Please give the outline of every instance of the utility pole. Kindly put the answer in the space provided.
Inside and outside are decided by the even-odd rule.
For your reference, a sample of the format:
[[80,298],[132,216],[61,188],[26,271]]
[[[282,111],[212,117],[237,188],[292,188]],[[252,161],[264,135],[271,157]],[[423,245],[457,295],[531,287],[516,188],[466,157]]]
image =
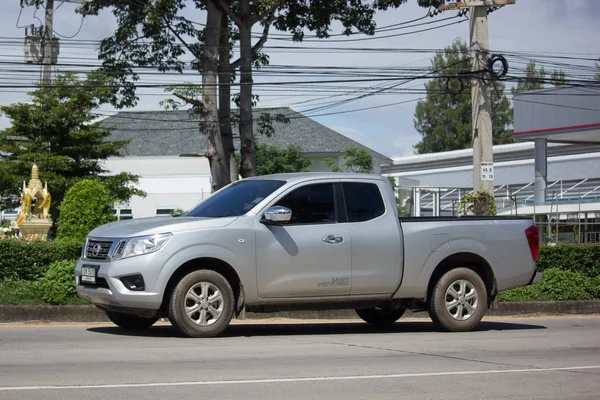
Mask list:
[[494,11],[500,7],[511,4],[515,4],[516,0],[480,0],[478,1],[450,2],[443,1],[438,11],[454,10],[458,9],[470,12],[470,48],[472,59],[472,90],[471,88],[473,159],[473,189],[475,193],[483,190],[492,195],[494,186],[493,148],[492,116],[491,111],[492,107],[490,82],[484,82],[483,75],[487,65],[487,58],[489,54],[488,13]]
[[44,35],[42,43],[43,47],[42,82],[43,85],[50,85],[52,79],[51,75],[53,46],[53,27],[54,5],[54,0],[47,0],[46,5]]

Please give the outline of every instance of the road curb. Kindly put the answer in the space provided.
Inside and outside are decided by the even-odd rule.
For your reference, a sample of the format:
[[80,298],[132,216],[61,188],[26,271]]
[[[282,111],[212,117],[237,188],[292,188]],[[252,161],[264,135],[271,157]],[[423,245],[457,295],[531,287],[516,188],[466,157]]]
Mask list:
[[[104,313],[94,306],[85,305],[73,306],[50,306],[12,305],[0,305],[0,323],[62,322],[107,322],[108,320]],[[498,310],[488,310],[486,316],[516,316],[539,315],[577,315],[600,314],[600,299],[590,301],[532,302],[514,302],[500,303]],[[254,313],[247,313],[247,319],[268,319],[272,318],[324,320],[335,320],[356,319],[357,317],[353,310],[328,310],[326,311],[296,311],[258,314]],[[407,311],[405,318],[428,318],[427,312],[412,313]]]

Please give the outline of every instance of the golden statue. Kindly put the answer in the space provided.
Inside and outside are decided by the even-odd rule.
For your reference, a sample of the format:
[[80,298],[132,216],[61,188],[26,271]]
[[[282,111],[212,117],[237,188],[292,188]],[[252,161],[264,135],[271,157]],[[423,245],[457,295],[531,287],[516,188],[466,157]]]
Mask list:
[[28,241],[35,240],[47,240],[47,234],[52,224],[49,214],[51,199],[47,186],[47,181],[43,186],[39,176],[39,167],[34,163],[31,173],[31,177],[28,186],[24,181],[21,196],[21,210],[18,216],[17,223],[23,239]]

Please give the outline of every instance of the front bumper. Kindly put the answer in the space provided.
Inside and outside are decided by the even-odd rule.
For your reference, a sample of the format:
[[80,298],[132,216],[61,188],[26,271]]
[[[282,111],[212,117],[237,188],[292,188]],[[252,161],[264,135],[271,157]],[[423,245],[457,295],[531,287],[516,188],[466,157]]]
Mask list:
[[543,275],[543,270],[539,267],[537,267],[533,275],[531,280],[528,285],[535,285],[539,283],[542,279]]
[[[108,309],[115,309],[119,308],[130,309],[159,310],[162,302],[162,291],[158,286],[158,278],[167,256],[159,252],[151,254],[113,261],[99,261],[80,259],[75,267],[75,275],[77,295],[101,308]],[[97,269],[97,284],[87,284],[81,281],[81,270],[82,266],[90,266]],[[122,279],[133,275],[139,275],[143,278],[144,290],[131,290],[127,287]]]

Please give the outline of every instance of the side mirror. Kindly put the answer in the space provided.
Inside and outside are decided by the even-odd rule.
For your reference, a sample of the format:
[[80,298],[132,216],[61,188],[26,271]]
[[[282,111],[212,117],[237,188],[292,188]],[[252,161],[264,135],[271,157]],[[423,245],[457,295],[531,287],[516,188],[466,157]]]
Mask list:
[[268,208],[264,215],[264,223],[271,224],[283,224],[288,222],[291,220],[292,212],[289,208],[278,206]]

